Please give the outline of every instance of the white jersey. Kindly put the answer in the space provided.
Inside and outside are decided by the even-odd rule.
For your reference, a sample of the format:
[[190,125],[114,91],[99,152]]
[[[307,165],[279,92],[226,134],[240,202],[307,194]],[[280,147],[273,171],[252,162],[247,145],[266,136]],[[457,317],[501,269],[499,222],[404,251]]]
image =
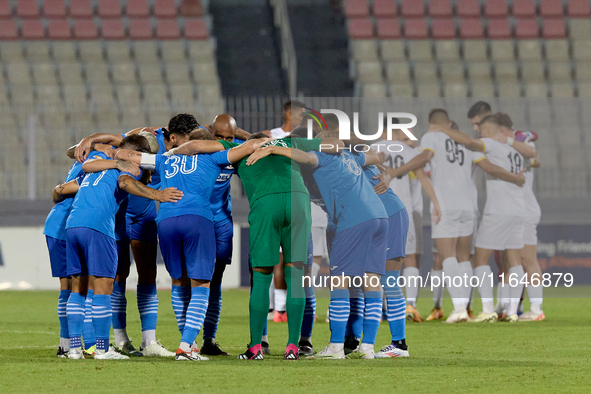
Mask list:
[[[484,211],[485,214],[494,214],[524,217],[524,189],[512,183],[495,178],[487,175],[486,185],[487,199]],[[492,163],[510,172],[517,174],[521,172],[525,165],[523,156],[512,147],[504,143],[501,143],[489,138],[482,138],[481,140],[485,145],[485,154],[487,159]]]
[[313,203],[311,205],[311,213],[312,227],[317,227],[326,228],[327,226],[327,215],[325,211],[319,206]]
[[280,127],[272,129],[271,128],[270,133],[272,138],[283,138],[289,135],[291,133],[285,131]]
[[[525,206],[524,207],[524,218],[535,218],[539,219],[541,216],[541,209],[538,202],[533,190],[534,176],[534,168],[530,168],[526,170],[525,175],[526,181],[523,187],[524,199]],[[532,141],[527,144],[535,148],[535,145]]]
[[[387,161],[383,164],[391,168],[396,168],[400,167],[411,160],[418,155],[417,151],[409,146],[399,141],[393,141],[381,140],[371,146],[377,152],[385,152],[387,155]],[[410,180],[408,173],[403,176],[392,179],[390,183],[390,187],[399,198],[401,199],[405,206],[409,215],[412,215],[413,209],[413,202],[411,193]],[[391,152],[384,146],[388,145],[400,145],[403,149],[399,152]],[[395,151],[400,149],[391,149]]]
[[473,157],[472,152],[465,148],[464,145],[458,144],[443,132],[428,132],[421,138],[421,146],[422,150],[430,150],[433,154],[431,161],[431,180],[442,211],[474,211],[473,190],[473,186],[471,177]]

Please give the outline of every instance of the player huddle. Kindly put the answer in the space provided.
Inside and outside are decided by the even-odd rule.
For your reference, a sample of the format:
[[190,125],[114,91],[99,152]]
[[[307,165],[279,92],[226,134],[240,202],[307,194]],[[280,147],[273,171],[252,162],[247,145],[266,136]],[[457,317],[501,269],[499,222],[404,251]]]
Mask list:
[[[291,102],[285,104],[281,138],[269,138],[279,130],[251,135],[238,127],[230,115],[218,115],[210,126],[201,126],[191,114],[173,116],[166,129],[138,128],[124,135],[96,134],[83,139],[71,153],[76,159],[63,184],[57,186],[52,196],[56,204],[47,218],[45,229],[53,275],[60,278],[58,309],[61,339],[57,356],[80,360],[86,354],[98,359],[125,359],[131,356],[156,356],[195,361],[206,360],[208,355],[227,355],[215,341],[222,303],[221,283],[225,266],[231,262],[233,229],[229,179],[235,172],[240,178],[249,201],[251,288],[249,307],[250,345],[238,359],[261,360],[269,348],[266,335],[272,275],[285,277],[288,337],[284,360],[297,360],[303,355],[321,359],[409,357],[405,336],[405,319],[422,320],[416,306],[418,287],[406,286],[408,305],[398,285],[402,264],[404,277],[417,276],[422,236],[422,186],[432,202],[433,238],[437,252],[432,275],[453,277],[491,272],[487,263],[493,250],[502,251],[500,260],[507,284],[499,287],[497,312],[493,306],[492,283],[483,281],[479,286],[484,311],[471,321],[516,321],[524,281],[509,281],[510,275],[538,274],[535,250],[539,207],[532,192],[533,172],[521,173],[537,154],[525,133],[514,134],[509,116],[490,113],[490,106],[480,101],[468,113],[483,138],[475,140],[453,129],[445,110],[435,109],[429,115],[429,130],[421,140],[421,153],[411,147],[403,131],[393,132],[395,141],[381,140],[362,153],[353,148],[363,142],[354,137],[349,141],[338,140],[338,120],[326,117],[327,130],[307,140],[306,120],[303,103]],[[343,283],[331,290],[329,309],[331,334],[330,345],[314,355],[311,339],[315,317],[315,294],[310,282],[303,281],[305,275],[317,276],[316,244],[327,244],[331,276],[367,278],[361,287]],[[158,305],[156,289],[156,257],[158,244],[172,280],[172,305],[182,338],[176,352],[169,352],[155,339]],[[126,282],[130,267],[130,248],[138,270],[137,299],[142,329],[142,344],[137,351],[126,333]],[[455,308],[446,322],[469,321],[472,286],[446,283]],[[475,255],[471,250],[478,212],[473,174],[473,163],[487,171],[487,202],[475,242]],[[542,320],[541,287],[527,286],[532,308],[521,320]],[[374,346],[384,308],[393,341],[376,353]],[[327,220],[312,227],[311,202],[322,208]],[[428,319],[442,319],[441,289],[435,289],[435,307]],[[404,148],[395,154],[378,147],[395,143]],[[108,345],[111,324],[115,335],[115,346]],[[203,343],[200,348],[195,340],[203,330]]]

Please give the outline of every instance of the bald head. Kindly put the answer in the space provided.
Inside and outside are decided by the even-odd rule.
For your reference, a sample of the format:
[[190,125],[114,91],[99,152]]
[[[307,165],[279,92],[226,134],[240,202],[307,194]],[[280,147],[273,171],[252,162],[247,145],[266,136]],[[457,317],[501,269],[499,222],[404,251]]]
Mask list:
[[232,141],[234,138],[236,130],[236,123],[235,119],[231,116],[227,114],[221,114],[216,116],[213,122],[212,127],[212,132],[216,140],[221,140]]

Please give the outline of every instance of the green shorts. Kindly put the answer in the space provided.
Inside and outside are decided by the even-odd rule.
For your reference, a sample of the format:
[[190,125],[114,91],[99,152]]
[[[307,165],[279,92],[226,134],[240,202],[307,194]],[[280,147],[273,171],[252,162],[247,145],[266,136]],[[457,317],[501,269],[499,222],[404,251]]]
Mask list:
[[250,258],[252,267],[271,267],[279,263],[279,247],[283,248],[284,262],[288,263],[297,262],[307,262],[307,249],[311,229],[310,198],[306,193],[293,192],[295,193],[281,193],[266,195],[256,200],[250,208],[249,219],[250,228],[249,243]]

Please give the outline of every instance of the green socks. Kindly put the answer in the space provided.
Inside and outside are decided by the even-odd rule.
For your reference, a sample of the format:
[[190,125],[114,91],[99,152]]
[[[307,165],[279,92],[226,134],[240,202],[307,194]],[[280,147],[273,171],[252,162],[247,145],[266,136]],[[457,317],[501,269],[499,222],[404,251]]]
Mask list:
[[288,341],[287,345],[291,344],[298,345],[301,329],[305,306],[306,298],[304,289],[302,285],[303,269],[298,269],[294,267],[285,266],[284,269],[285,279],[287,286],[287,298],[286,302],[288,329]]
[[250,347],[261,344],[263,332],[267,320],[267,316],[269,309],[269,288],[273,277],[271,273],[265,274],[255,271],[253,271],[253,281],[249,304],[250,320],[250,326],[251,340]]

